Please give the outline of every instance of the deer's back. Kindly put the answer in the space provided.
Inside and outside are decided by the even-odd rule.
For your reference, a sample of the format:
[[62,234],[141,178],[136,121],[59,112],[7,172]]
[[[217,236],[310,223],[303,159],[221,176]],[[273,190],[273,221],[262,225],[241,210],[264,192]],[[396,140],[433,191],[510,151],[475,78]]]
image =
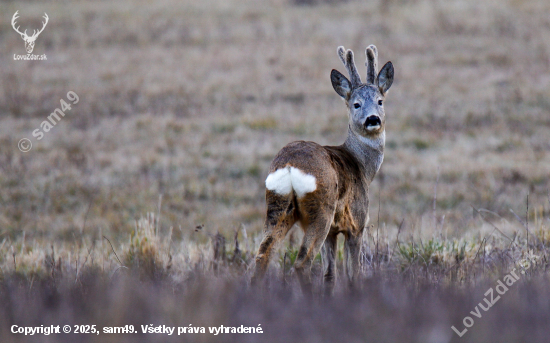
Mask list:
[[346,149],[342,146],[322,146],[313,142],[297,141],[289,144],[280,150],[274,159],[270,167],[270,173],[266,181],[267,188],[281,195],[285,195],[294,192],[298,198],[303,198],[313,204],[336,204],[336,218],[339,212],[357,213],[368,207],[368,182],[358,160]]

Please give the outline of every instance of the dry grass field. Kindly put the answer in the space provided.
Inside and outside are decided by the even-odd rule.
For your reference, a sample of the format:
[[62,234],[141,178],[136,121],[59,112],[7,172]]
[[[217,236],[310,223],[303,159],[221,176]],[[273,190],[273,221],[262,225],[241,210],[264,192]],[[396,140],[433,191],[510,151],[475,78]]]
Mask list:
[[[8,1],[0,3],[0,77],[0,342],[157,342],[178,341],[201,342],[546,342],[550,333],[550,274],[547,270],[550,242],[550,4],[545,0],[476,1],[472,0],[309,0],[99,1]],[[335,52],[340,44],[355,51],[358,67],[363,65],[365,46],[377,44],[381,64],[391,59],[395,67],[395,81],[386,101],[387,137],[384,164],[370,188],[370,223],[363,248],[363,277],[357,289],[349,290],[341,276],[334,297],[326,300],[316,291],[312,300],[302,295],[291,268],[300,234],[298,228],[285,243],[263,289],[251,289],[248,283],[265,216],[264,181],[272,158],[282,146],[294,140],[309,140],[328,145],[344,143],[347,121],[344,105],[330,84],[330,69],[344,70]],[[134,325],[140,334],[63,334],[28,336],[11,333],[11,326],[67,325],[94,324],[98,327]],[[44,11],[51,18],[36,42],[34,54],[47,54],[47,61],[14,61],[13,54],[25,54],[24,42],[11,26],[11,16],[19,9],[21,29],[39,29]],[[532,263],[496,304],[479,318],[470,313],[511,269],[525,267]],[[79,101],[40,141],[31,135],[70,92],[78,93]],[[206,327],[207,332],[180,337],[141,333],[141,324]],[[262,325],[263,334],[208,334],[208,327]],[[463,329],[466,315],[475,322],[461,338],[451,328]],[[21,138],[31,139],[32,150],[22,153],[17,145]],[[319,257],[313,267],[319,290],[322,264]]]

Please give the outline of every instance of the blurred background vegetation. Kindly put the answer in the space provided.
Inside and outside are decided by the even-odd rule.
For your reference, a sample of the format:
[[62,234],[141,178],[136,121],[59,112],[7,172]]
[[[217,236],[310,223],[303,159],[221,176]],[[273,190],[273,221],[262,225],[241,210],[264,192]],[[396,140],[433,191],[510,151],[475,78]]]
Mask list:
[[[390,1],[185,1],[9,2],[1,4],[0,44],[7,60],[1,65],[0,104],[1,228],[13,239],[23,234],[72,239],[73,233],[92,234],[99,229],[126,235],[133,227],[133,221],[146,212],[156,210],[159,194],[163,194],[161,225],[163,231],[172,226],[177,237],[202,223],[208,231],[230,231],[243,225],[252,232],[262,229],[264,210],[264,182],[271,159],[282,146],[295,139],[311,140],[328,145],[341,144],[345,140],[347,120],[344,106],[332,89],[328,75],[332,68],[343,70],[335,52],[338,44],[355,50],[358,66],[363,64],[365,46],[374,42],[380,49],[380,64],[390,59],[396,65],[396,82],[387,99],[387,150],[382,170],[371,187],[372,213],[376,213],[380,199],[380,220],[395,230],[404,217],[408,223],[420,222],[425,215],[431,216],[436,182],[438,216],[445,215],[445,229],[460,236],[473,224],[471,204],[510,217],[509,208],[524,214],[528,192],[533,205],[548,210],[550,95],[550,22],[547,1]],[[11,29],[9,14],[19,9],[21,27],[39,27],[42,13],[48,13],[51,21],[37,40],[35,54],[47,53],[48,61],[12,61],[12,54],[24,54],[22,39]],[[70,89],[78,93],[81,101],[39,142],[30,134],[56,107]],[[33,139],[33,151],[23,154],[15,147],[22,137]]]

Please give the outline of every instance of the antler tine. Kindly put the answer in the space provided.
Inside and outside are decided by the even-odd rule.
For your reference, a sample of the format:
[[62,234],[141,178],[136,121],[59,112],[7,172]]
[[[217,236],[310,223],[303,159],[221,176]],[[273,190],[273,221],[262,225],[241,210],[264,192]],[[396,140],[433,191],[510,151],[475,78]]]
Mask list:
[[346,66],[345,53],[345,48],[343,46],[339,46],[337,50],[338,55],[343,64]]
[[43,28],[46,26],[49,20],[49,18],[46,12],[45,15],[42,17],[46,20],[43,22]]
[[367,75],[366,80],[367,84],[373,84],[377,75],[378,54],[376,46],[371,44],[367,47],[365,52],[367,58],[365,64],[367,68]]
[[18,13],[18,9],[14,14],[12,18],[12,25],[15,25],[16,21],[19,18]]
[[344,47],[340,46],[337,51],[339,57],[346,68],[350,77],[350,79],[353,89],[361,85],[361,78],[357,70],[354,60],[353,51],[349,49],[346,51]]
[[39,32],[33,33],[33,37],[35,37],[39,35],[45,28],[49,20],[49,18],[45,12],[45,15],[42,17],[46,20],[41,23],[43,23],[43,27],[38,31]]
[[19,31],[20,26],[15,27],[16,23],[16,20],[19,18],[18,13],[18,9],[14,14],[12,18],[12,26],[16,32],[22,35],[25,34]]

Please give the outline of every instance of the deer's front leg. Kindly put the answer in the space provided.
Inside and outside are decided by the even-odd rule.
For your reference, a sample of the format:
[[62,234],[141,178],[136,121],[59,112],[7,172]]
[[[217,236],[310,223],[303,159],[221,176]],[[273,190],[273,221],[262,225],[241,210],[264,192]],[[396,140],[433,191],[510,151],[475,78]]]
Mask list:
[[344,253],[346,269],[346,273],[349,281],[352,286],[358,279],[360,272],[360,259],[362,243],[363,230],[359,230],[357,231],[348,231],[345,236]]
[[325,295],[329,296],[332,294],[336,278],[336,264],[335,264],[337,244],[337,233],[329,233],[326,239],[322,249],[324,267],[325,271],[324,279]]

